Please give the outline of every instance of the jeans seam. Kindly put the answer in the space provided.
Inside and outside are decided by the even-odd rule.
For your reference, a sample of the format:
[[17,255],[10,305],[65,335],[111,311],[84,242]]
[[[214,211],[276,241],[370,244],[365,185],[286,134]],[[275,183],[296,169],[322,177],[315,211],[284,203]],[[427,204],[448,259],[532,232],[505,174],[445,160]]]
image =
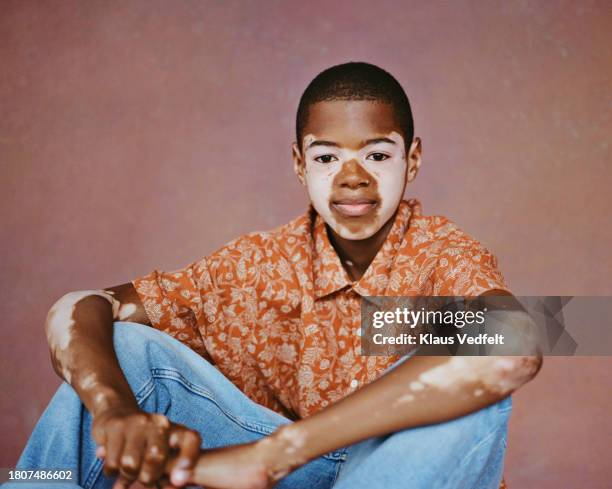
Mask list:
[[[466,462],[481,446],[487,442],[497,434],[498,430],[497,429],[490,432],[477,443],[461,460],[456,466],[464,467]],[[453,483],[454,479],[450,473],[443,486],[445,488],[452,488],[456,486],[447,484],[452,481]]]
[[338,460],[337,459],[336,464],[333,479],[330,487],[333,487],[336,483],[341,469],[346,459],[346,458]]
[[272,426],[261,423],[246,420],[228,412],[214,397],[208,390],[189,381],[179,372],[173,369],[163,368],[153,368],[150,372],[154,378],[163,378],[175,381],[187,389],[195,394],[205,398],[217,406],[217,407],[228,419],[245,429],[261,434],[268,435],[273,432],[276,428]]
[[[205,398],[217,406],[220,411],[230,420],[246,430],[267,436],[273,432],[278,428],[268,425],[252,421],[233,415],[225,409],[215,400],[213,395],[208,390],[189,381],[182,374],[176,370],[167,368],[155,368],[150,370],[153,378],[163,378],[175,381],[179,383],[192,392]],[[329,454],[324,454],[323,457],[329,460],[336,461],[346,459],[346,449],[341,449],[333,451]]]
[[[248,420],[234,415],[222,407],[208,390],[187,380],[180,372],[174,369],[162,368],[151,368],[151,374],[153,378],[163,378],[175,381],[179,383],[192,392],[205,398],[217,406],[220,411],[229,419],[241,427],[249,431],[268,436],[278,428],[276,427],[261,423]],[[323,458],[336,462],[346,460],[347,455],[346,453],[347,449],[345,447],[322,455]]]

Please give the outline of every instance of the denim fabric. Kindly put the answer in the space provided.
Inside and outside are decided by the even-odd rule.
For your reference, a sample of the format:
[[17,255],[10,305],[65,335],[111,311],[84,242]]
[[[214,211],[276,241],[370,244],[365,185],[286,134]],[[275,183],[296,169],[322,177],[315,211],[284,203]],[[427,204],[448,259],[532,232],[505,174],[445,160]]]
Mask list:
[[[387,436],[372,438],[351,446],[339,449],[310,462],[289,475],[277,484],[278,489],[419,488],[497,488],[501,479],[511,401],[509,397],[493,405],[452,421],[400,431]],[[114,322],[114,345],[120,365],[142,409],[148,412],[163,413],[171,420],[196,430],[203,436],[202,448],[211,448],[254,441],[271,433],[279,427],[292,421],[273,411],[252,401],[214,367],[196,353],[167,334],[143,325],[127,322]],[[91,417],[70,385],[63,382],[40,418],[17,464],[18,469],[66,469],[74,471],[74,483],[6,483],[4,489],[48,488],[52,489],[77,488],[94,489],[111,488],[114,478],[104,477],[101,461],[95,457],[95,443],[91,436]],[[395,367],[409,358],[405,356],[390,368]]]

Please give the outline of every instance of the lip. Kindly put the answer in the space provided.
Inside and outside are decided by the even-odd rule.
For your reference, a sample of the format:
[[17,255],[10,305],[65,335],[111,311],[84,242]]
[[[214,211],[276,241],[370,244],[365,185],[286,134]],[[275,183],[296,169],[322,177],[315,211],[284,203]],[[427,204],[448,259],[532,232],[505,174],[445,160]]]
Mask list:
[[369,213],[378,206],[378,202],[374,200],[366,198],[347,198],[345,199],[340,199],[332,201],[332,206],[337,212],[346,217],[360,217]]

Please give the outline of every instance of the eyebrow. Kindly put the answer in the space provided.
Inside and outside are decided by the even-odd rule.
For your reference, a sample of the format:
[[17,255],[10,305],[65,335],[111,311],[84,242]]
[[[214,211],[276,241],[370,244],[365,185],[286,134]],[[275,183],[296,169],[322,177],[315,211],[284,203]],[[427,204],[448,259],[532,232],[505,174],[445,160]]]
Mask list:
[[[379,138],[374,138],[363,141],[360,144],[360,148],[370,145],[378,143],[385,143],[396,144],[396,142],[389,138],[385,137]],[[312,147],[319,146],[324,146],[339,147],[339,144],[331,141],[320,140],[316,140],[307,145],[307,149]]]

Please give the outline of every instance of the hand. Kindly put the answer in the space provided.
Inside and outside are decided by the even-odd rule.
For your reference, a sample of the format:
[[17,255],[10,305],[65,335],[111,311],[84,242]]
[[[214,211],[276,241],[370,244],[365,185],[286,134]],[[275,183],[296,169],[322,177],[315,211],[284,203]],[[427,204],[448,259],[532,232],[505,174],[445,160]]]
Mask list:
[[202,451],[200,458],[195,468],[193,478],[188,482],[212,489],[271,489],[277,481],[269,471],[266,461],[266,456],[259,448],[258,442],[212,449]]
[[160,480],[166,470],[166,465],[173,452],[178,452],[172,463],[171,481],[176,488],[185,485],[191,476],[200,452],[201,438],[198,433],[182,425],[170,422],[166,416],[154,413],[149,413],[133,408],[115,408],[105,411],[93,419],[92,434],[98,446],[95,454],[104,460],[104,472],[107,476],[118,472],[118,477],[113,489],[126,489],[136,480],[147,486]]
[[213,449],[203,450],[196,465],[193,477],[188,482],[204,486],[208,489],[270,489],[283,477],[307,462],[307,458],[303,452],[304,446],[300,431],[291,426],[281,428],[271,435],[256,442]]

